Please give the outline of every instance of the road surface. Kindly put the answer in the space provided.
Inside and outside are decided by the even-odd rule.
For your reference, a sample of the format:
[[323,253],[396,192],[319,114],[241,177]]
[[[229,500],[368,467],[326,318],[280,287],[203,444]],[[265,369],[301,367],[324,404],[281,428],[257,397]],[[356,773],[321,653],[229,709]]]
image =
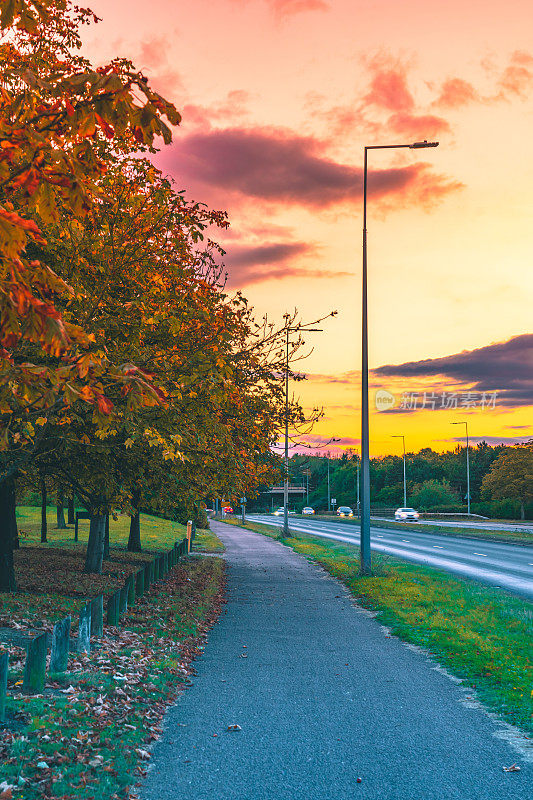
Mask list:
[[[422,519],[416,524],[423,525],[431,525],[447,527],[488,530],[496,530],[523,533],[533,533],[533,523],[529,522],[512,522],[508,523],[488,520],[459,520],[454,521],[450,520],[438,520]],[[391,517],[387,518],[373,516],[371,519],[377,521],[393,521]]]
[[[225,543],[229,573],[227,610],[210,633],[204,654],[195,664],[197,676],[165,718],[164,733],[153,749],[150,771],[140,793],[145,800],[412,800],[531,800],[533,781],[533,752],[528,741],[493,721],[465,697],[472,694],[435,669],[435,664],[394,637],[388,637],[376,620],[355,606],[346,589],[317,566],[269,537],[214,521],[211,526]],[[508,773],[502,769],[516,763],[521,770]]]
[[[373,523],[371,529],[371,546],[374,551],[385,553],[410,561],[427,565],[502,588],[529,599],[533,599],[533,546],[520,546],[492,541],[446,536],[420,531],[391,531]],[[291,529],[322,538],[333,539],[359,545],[359,529],[337,522],[331,522],[315,519],[298,519],[291,517],[288,522]],[[251,521],[263,522],[281,527],[284,519],[271,515],[249,515]]]

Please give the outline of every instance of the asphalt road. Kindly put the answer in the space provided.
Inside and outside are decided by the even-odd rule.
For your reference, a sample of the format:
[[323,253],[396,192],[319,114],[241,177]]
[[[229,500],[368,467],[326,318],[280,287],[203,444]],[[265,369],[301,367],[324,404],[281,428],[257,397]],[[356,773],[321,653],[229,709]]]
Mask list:
[[[446,520],[430,520],[423,519],[418,522],[419,525],[427,525],[447,527],[460,527],[468,529],[495,530],[501,531],[533,533],[533,524],[530,522],[512,522],[508,523],[488,520],[462,520],[458,521]],[[372,517],[373,520],[380,521],[392,521],[391,518]]]
[[[345,588],[319,568],[273,539],[213,521],[212,527],[225,543],[229,575],[227,610],[210,634],[204,655],[196,662],[197,677],[167,715],[163,735],[154,748],[151,768],[140,795],[145,800],[398,800],[528,800],[533,794],[533,753],[524,737],[514,739],[514,746],[502,737],[512,736],[509,728],[496,723],[464,697],[469,693],[445,676],[427,657],[387,635],[374,618],[354,606]],[[502,768],[517,763],[521,771],[506,773]],[[230,725],[240,725],[240,730],[227,730]]]
[[[410,561],[420,563],[500,587],[529,599],[533,599],[533,546],[524,546],[433,534],[428,532],[396,531],[379,527],[379,522],[371,525],[371,546],[374,551],[385,553]],[[313,519],[298,519],[290,517],[289,522],[290,528],[318,537],[345,541],[352,544],[359,544],[359,528],[353,528],[347,524]],[[282,526],[283,518],[271,515],[249,515],[250,520],[267,523],[271,525]]]

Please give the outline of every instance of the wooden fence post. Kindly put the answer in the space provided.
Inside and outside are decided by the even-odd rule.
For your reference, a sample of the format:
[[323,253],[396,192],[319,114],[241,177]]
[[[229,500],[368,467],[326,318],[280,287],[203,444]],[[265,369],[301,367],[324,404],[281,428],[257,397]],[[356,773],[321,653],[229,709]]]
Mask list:
[[136,597],[135,592],[135,583],[134,576],[130,575],[127,579],[126,584],[128,587],[128,606],[131,607],[135,605],[135,601]]
[[5,722],[5,710],[7,691],[8,663],[8,652],[2,652],[0,655],[0,723]]
[[52,636],[51,655],[49,669],[50,673],[61,673],[66,671],[68,666],[70,636],[71,620],[71,616],[67,616],[66,618],[54,624]]
[[108,598],[107,605],[107,624],[113,626],[118,626],[120,621],[120,592],[116,592]]
[[90,643],[91,621],[92,613],[91,604],[89,601],[80,611],[78,630],[77,647],[77,652],[80,653],[84,652],[88,654],[90,651]]
[[144,574],[143,570],[139,570],[136,575],[136,597],[142,597],[144,593]]
[[123,613],[127,611],[128,605],[128,588],[126,584],[119,590],[119,613]]
[[99,638],[103,636],[103,595],[99,595],[91,601],[91,634]]
[[146,592],[148,590],[152,582],[152,570],[151,561],[145,565],[144,570],[144,588]]
[[23,679],[22,692],[30,694],[42,693],[45,683],[47,645],[47,634],[43,633],[30,640],[27,646],[27,653]]

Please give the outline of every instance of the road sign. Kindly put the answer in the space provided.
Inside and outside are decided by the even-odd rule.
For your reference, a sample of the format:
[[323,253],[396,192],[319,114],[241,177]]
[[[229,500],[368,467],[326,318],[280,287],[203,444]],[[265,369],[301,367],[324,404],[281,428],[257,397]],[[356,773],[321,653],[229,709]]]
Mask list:
[[240,503],[243,504],[245,504],[247,502],[247,498],[245,497],[241,497],[240,499]]
[[336,498],[331,498],[331,504],[334,505],[336,504]]

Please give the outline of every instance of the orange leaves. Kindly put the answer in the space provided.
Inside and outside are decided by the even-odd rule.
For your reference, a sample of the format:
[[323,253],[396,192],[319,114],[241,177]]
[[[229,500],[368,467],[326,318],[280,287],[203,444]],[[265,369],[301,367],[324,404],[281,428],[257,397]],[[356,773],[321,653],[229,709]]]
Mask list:
[[113,403],[102,395],[97,395],[97,402],[98,410],[103,414],[108,415],[112,412],[113,408]]

